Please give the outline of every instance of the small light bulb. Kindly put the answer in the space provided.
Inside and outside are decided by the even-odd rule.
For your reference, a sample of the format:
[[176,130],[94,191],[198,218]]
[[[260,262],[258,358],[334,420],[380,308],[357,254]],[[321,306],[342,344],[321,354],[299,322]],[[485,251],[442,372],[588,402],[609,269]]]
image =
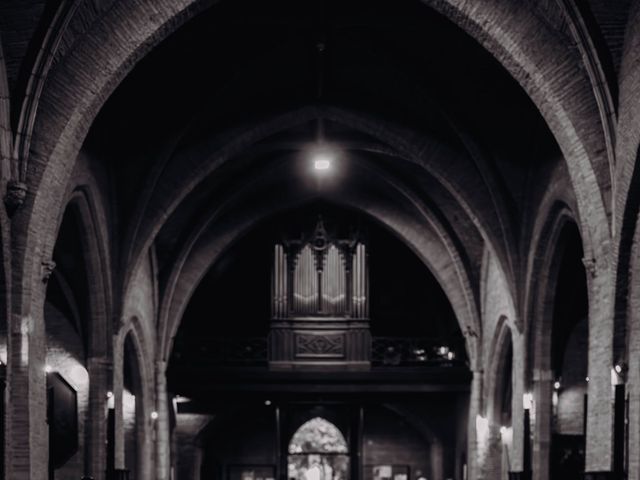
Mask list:
[[267,400],[263,403],[267,406],[269,406],[273,403],[269,400]]
[[555,390],[559,390],[561,385],[559,381],[556,381],[554,384],[554,388]]
[[45,368],[44,369],[45,373],[51,373],[52,369],[53,368],[49,365],[45,365]]
[[588,376],[585,378],[586,382],[589,382],[590,380],[589,376]]
[[319,158],[314,161],[314,168],[317,170],[328,170],[331,166],[331,161],[327,158]]
[[113,397],[113,393],[110,391],[108,391],[106,395],[108,397],[106,398],[111,398]]
[[150,416],[152,420],[156,420],[158,417],[158,412],[156,411],[152,411]]
[[622,372],[622,368],[621,365],[617,364],[617,366],[616,364],[614,368],[616,372],[616,373],[620,374]]

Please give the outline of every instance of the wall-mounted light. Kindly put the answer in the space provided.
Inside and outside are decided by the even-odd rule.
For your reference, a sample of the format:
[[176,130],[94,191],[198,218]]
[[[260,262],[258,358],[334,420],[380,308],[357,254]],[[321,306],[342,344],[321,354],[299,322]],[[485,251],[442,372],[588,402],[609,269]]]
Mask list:
[[269,400],[265,400],[264,404],[267,406],[269,406],[273,403]]
[[559,390],[561,386],[561,385],[559,381],[555,381],[554,384],[554,388],[555,390]]
[[510,444],[512,439],[512,427],[502,426],[501,425],[500,430],[501,439],[504,444]]
[[590,380],[590,379],[588,375],[585,379],[586,382],[589,382]]
[[157,420],[158,418],[158,412],[156,411],[152,411],[150,415],[150,416],[152,420]]

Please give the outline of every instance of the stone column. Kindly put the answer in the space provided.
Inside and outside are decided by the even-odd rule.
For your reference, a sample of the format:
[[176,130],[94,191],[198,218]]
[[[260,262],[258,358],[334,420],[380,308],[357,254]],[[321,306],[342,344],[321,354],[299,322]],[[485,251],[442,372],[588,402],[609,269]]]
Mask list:
[[113,342],[114,347],[113,358],[113,385],[114,407],[114,465],[115,469],[125,469],[125,451],[123,399],[124,379],[123,372],[124,348],[122,342],[118,342],[118,336],[116,335]]
[[552,404],[553,386],[554,380],[552,371],[548,370],[534,370],[533,375],[534,416],[533,420],[534,426],[534,430],[532,450],[532,458],[533,480],[549,480],[550,453],[552,430]]
[[524,335],[517,333],[514,337],[512,378],[507,380],[512,382],[512,401],[511,405],[512,415],[511,423],[512,433],[511,444],[509,448],[510,462],[509,470],[513,472],[522,472],[524,469],[524,413],[523,402],[525,375],[525,355],[526,347],[524,339]]
[[468,460],[467,470],[468,474],[468,480],[476,480],[481,478],[479,458],[481,454],[479,446],[476,424],[476,420],[477,416],[482,414],[482,400],[483,370],[473,370],[473,378],[471,388],[469,407],[468,434],[467,456]]
[[45,366],[46,350],[46,341],[42,307],[37,318],[12,314],[8,346],[6,430],[7,439],[6,464],[7,479],[15,480],[48,480],[48,428],[46,416],[47,407]]
[[588,366],[589,383],[588,388],[586,455],[585,471],[596,473],[601,477],[603,472],[611,472],[613,464],[613,423],[614,419],[613,390],[611,383],[611,370],[613,366],[613,275],[609,273],[611,269],[603,258],[592,267],[586,262],[589,291],[589,343]]
[[156,364],[156,410],[158,414],[156,422],[156,476],[157,480],[169,480],[171,460],[169,408],[166,381],[166,362],[159,360]]
[[86,435],[87,449],[87,456],[85,460],[85,475],[96,480],[104,480],[106,469],[107,415],[108,399],[107,400],[108,378],[111,366],[107,359],[102,357],[93,357],[88,359],[87,364],[90,382],[89,389],[89,410]]

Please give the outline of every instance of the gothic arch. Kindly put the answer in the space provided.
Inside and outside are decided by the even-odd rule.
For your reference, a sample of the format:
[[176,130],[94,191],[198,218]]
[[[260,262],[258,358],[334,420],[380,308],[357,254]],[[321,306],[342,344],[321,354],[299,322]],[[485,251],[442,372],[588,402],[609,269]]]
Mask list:
[[[31,162],[33,175],[28,181],[31,192],[15,223],[26,240],[25,257],[16,262],[21,271],[25,262],[41,249],[46,255],[52,234],[52,225],[45,220],[44,210],[58,209],[61,201],[59,189],[52,181],[55,176],[44,174],[49,171],[69,172],[88,129],[99,108],[120,81],[139,59],[180,24],[206,6],[207,2],[174,2],[154,8],[154,17],[148,18],[148,6],[131,1],[120,4],[94,23],[95,28],[52,69],[39,108],[40,114],[36,120],[36,132],[47,132],[47,137],[34,137]],[[447,3],[431,3],[432,7],[448,17],[478,40],[511,72],[539,107],[555,135],[567,161],[584,224],[585,246],[600,263],[608,257],[608,194],[610,183],[606,158],[594,153],[602,141],[602,131],[587,77],[573,75],[578,63],[570,48],[561,44],[530,11],[493,2],[482,12],[461,0],[451,0]],[[546,51],[533,48],[519,48],[542,35],[548,40],[531,46],[544,44],[565,55],[551,74],[539,66],[545,65]],[[108,32],[119,38],[118,32],[131,40],[117,49],[98,40]],[[43,241],[39,242],[28,233],[35,230],[42,232]],[[568,87],[581,93],[569,96],[561,95]],[[502,25],[511,25],[514,37],[508,37]],[[604,287],[600,289],[605,304],[610,291]],[[67,73],[71,73],[76,84],[69,85]],[[570,85],[563,81],[566,77],[575,79]],[[72,99],[67,96],[72,90],[75,94]],[[582,121],[575,120],[579,112]],[[56,185],[61,180],[56,176]]]
[[[162,173],[172,180],[172,190],[145,191],[144,199],[136,208],[134,227],[128,233],[130,248],[125,256],[129,265],[137,265],[144,257],[144,253],[150,246],[166,220],[195,188],[208,177],[216,174],[219,168],[232,161],[251,145],[270,136],[318,118],[330,120],[376,138],[393,149],[393,154],[398,160],[418,165],[436,180],[470,219],[475,227],[499,258],[506,276],[513,279],[512,265],[515,252],[509,239],[508,219],[503,216],[506,212],[481,210],[476,207],[479,202],[473,202],[466,192],[482,193],[486,204],[494,205],[499,194],[484,178],[460,175],[448,156],[460,157],[459,154],[428,138],[412,143],[406,139],[418,137],[416,132],[401,128],[372,116],[336,107],[306,106],[282,114],[272,120],[260,122],[247,129],[233,130],[233,140],[221,147],[215,138],[199,148],[209,153],[205,162],[187,154],[175,155],[171,152],[163,156],[156,170],[158,176]],[[479,152],[470,155],[469,161],[482,164],[483,160]],[[158,177],[149,182],[149,188],[154,188]],[[131,277],[129,273],[124,279],[125,289]],[[459,184],[458,178],[464,178],[464,184]],[[184,168],[188,164],[193,168]]]
[[[482,334],[481,325],[477,315],[476,301],[467,271],[449,235],[425,209],[419,209],[426,226],[398,210],[378,205],[371,199],[366,207],[362,207],[355,199],[343,198],[340,203],[356,210],[362,210],[387,227],[409,245],[428,267],[442,286],[457,316],[461,330],[466,336],[468,354],[472,367],[480,362],[479,340]],[[159,358],[168,360],[172,347],[173,339],[187,304],[204,274],[228,245],[245,232],[257,221],[283,209],[282,205],[262,205],[245,214],[236,210],[230,226],[224,224],[225,220],[217,219],[218,230],[203,230],[192,237],[190,246],[182,251],[180,259],[175,262],[161,308],[159,328]],[[215,214],[207,223],[215,219]]]
[[[115,468],[126,469],[124,427],[123,423],[124,374],[126,351],[135,355],[135,366],[138,372],[133,372],[137,379],[142,399],[140,403],[141,411],[136,411],[136,425],[143,430],[137,432],[137,457],[136,462],[138,478],[142,479],[149,478],[153,470],[153,451],[152,438],[153,420],[151,416],[155,404],[153,368],[153,363],[149,364],[151,358],[148,342],[144,340],[145,336],[143,327],[138,317],[131,317],[121,328],[114,341],[114,354],[113,383],[116,425],[115,452]],[[136,409],[139,407],[136,399]]]

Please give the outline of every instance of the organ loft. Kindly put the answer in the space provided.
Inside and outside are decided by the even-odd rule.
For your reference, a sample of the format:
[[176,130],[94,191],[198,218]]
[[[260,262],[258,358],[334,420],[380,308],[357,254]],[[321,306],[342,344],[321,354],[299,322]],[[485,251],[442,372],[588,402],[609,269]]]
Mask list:
[[286,238],[274,246],[272,318],[269,344],[271,369],[308,369],[313,368],[368,369],[370,365],[370,354],[371,342],[369,322],[368,255],[365,239],[353,230],[349,238],[338,238],[327,231],[322,216],[318,216],[317,222],[312,231],[300,232],[299,236]]

